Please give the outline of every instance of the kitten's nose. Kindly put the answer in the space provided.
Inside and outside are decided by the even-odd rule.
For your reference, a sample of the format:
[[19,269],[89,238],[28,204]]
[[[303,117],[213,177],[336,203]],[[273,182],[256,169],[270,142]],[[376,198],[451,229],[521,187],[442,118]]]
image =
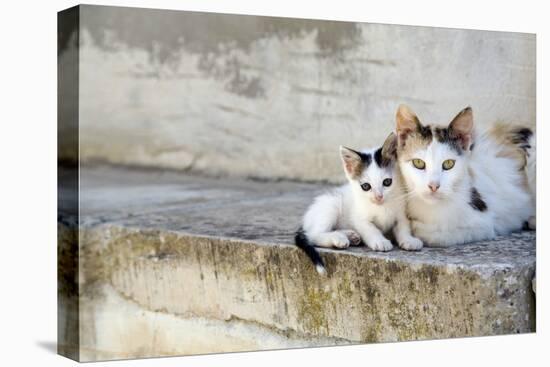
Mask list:
[[429,187],[432,192],[435,192],[439,189],[440,185],[439,183],[433,183],[433,182],[428,184]]
[[375,200],[379,203],[381,203],[383,200],[383,194],[376,194],[375,196]]

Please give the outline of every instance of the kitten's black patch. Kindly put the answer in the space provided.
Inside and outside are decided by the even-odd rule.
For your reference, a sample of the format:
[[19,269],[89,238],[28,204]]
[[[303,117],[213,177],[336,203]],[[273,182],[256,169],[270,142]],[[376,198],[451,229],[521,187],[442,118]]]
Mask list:
[[350,148],[345,148],[353,152],[360,157],[362,163],[365,169],[366,168],[370,165],[370,164],[372,161],[372,157],[370,153],[365,153],[354,150]]
[[[354,162],[348,167],[346,162],[346,169],[351,176],[355,178],[360,176],[363,171],[368,168],[368,167],[372,161],[372,157],[371,154],[357,151],[350,148],[344,148],[352,152],[360,159],[359,163],[355,157],[353,160]],[[343,159],[346,160],[346,158]]]
[[483,199],[482,198],[480,194],[475,187],[472,187],[471,190],[470,206],[476,210],[483,212],[487,210],[487,205]]
[[378,167],[382,167],[383,162],[382,153],[382,148],[378,148],[374,153],[374,160]]
[[372,157],[370,153],[357,152],[358,155],[360,156],[365,169],[370,165],[372,161]]
[[394,160],[390,157],[384,156],[382,153],[383,148],[381,147],[374,152],[374,160],[378,167],[383,168],[388,167],[393,161]]
[[436,127],[434,129],[435,139],[441,143],[449,145],[452,149],[456,151],[459,155],[462,154],[462,149],[461,142],[459,138],[455,136],[449,128]]

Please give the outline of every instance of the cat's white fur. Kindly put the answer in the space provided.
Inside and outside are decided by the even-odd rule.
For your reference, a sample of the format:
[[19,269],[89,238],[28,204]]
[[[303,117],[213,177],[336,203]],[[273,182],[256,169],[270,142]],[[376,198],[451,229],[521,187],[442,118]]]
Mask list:
[[[534,199],[525,184],[525,171],[519,170],[517,161],[502,152],[503,148],[486,132],[478,136],[472,135],[472,140],[475,144],[473,149],[464,151],[460,155],[447,144],[439,142],[435,139],[425,148],[418,149],[409,156],[423,160],[427,166],[422,170],[415,168],[411,160],[398,159],[400,170],[409,193],[407,203],[408,214],[411,219],[412,232],[427,244],[433,246],[446,246],[493,238],[497,235],[504,235],[522,228],[524,222],[534,215]],[[471,188],[475,188],[486,205],[486,210],[482,211],[474,209],[471,204]],[[448,159],[455,159],[455,166],[449,170],[443,170],[442,163]],[[428,184],[436,184],[440,186],[434,194]],[[526,166],[532,169],[534,162]],[[534,178],[530,183],[534,190]]]
[[[362,240],[370,249],[378,251],[388,251],[392,249],[392,243],[383,235],[392,229],[399,247],[408,250],[420,250],[423,245],[421,241],[411,235],[410,226],[404,210],[405,206],[401,182],[394,167],[381,168],[373,161],[362,173],[360,177],[351,178],[350,172],[346,171],[348,183],[316,198],[305,214],[303,220],[303,230],[310,241],[317,246],[324,247],[346,248],[351,245],[358,245]],[[371,190],[365,191],[361,188],[360,184],[365,182],[371,184]],[[390,187],[384,186],[382,181],[390,177],[393,181]],[[361,151],[372,156],[376,149]],[[376,197],[383,196],[383,203],[377,202]],[[346,154],[346,148],[340,147],[342,155]]]

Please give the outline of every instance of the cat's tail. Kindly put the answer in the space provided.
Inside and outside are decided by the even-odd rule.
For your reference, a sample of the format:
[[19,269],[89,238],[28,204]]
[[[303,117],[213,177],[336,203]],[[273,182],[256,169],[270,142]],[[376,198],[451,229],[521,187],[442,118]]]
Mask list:
[[535,134],[532,134],[528,141],[529,148],[527,148],[527,154],[525,170],[527,181],[528,187],[530,191],[533,202],[535,208],[535,212],[528,220],[528,227],[533,230],[536,229],[536,138]]
[[[525,182],[532,199],[534,205],[536,205],[536,138],[535,134],[530,128],[526,127],[503,123],[497,123],[487,134],[498,143],[499,155],[511,158],[516,162],[519,170],[524,172]],[[527,227],[531,229],[536,229],[536,215],[534,212],[527,222]]]
[[517,162],[519,170],[526,169],[531,160],[533,163],[535,146],[534,145],[534,133],[530,128],[506,123],[498,122],[488,132],[488,136],[498,143],[499,154],[513,159]]
[[529,188],[534,198],[536,198],[536,137],[533,133],[528,140],[528,147],[526,151],[527,155],[526,162],[526,172]]
[[318,252],[315,248],[310,242],[303,228],[300,228],[295,235],[295,244],[306,253],[306,254],[311,260],[315,266],[317,272],[322,275],[326,275],[327,273],[324,263]]

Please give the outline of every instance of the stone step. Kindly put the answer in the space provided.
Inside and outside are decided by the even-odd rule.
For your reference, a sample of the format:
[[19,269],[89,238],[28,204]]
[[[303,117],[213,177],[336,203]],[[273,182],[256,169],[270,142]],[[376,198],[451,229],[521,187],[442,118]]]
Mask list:
[[[326,189],[326,185],[291,182],[263,182],[223,177],[209,178],[167,172],[85,165],[80,172],[80,207],[79,226],[71,225],[60,202],[60,279],[70,279],[75,271],[79,277],[78,292],[70,287],[60,289],[60,338],[78,334],[79,345],[62,345],[67,354],[72,349],[80,360],[113,359],[329,345],[523,333],[535,331],[535,299],[530,285],[535,269],[535,232],[526,231],[503,238],[448,248],[425,248],[419,252],[408,252],[397,249],[387,253],[378,253],[361,246],[343,250],[319,249],[328,269],[328,276],[319,276],[307,257],[293,245],[293,232],[298,228],[301,216],[314,196]],[[76,241],[80,249],[79,264],[70,263]],[[79,316],[79,328],[75,328],[75,311]]]

